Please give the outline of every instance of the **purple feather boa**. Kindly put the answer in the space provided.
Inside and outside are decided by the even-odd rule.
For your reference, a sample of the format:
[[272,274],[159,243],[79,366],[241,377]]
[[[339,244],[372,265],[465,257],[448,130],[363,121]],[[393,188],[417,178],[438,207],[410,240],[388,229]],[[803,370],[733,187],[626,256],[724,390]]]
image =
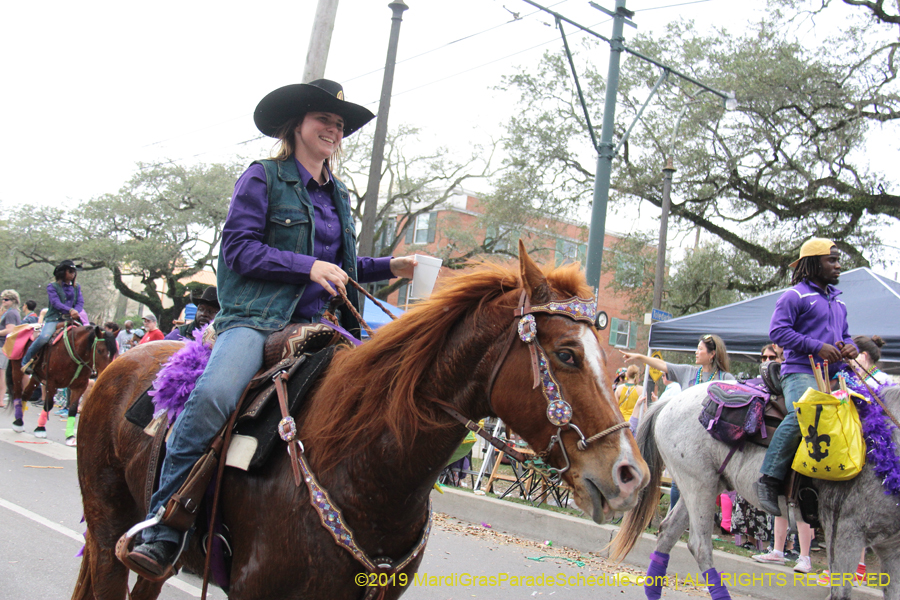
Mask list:
[[167,412],[169,425],[173,424],[182,411],[187,400],[204,370],[211,353],[211,348],[202,343],[202,337],[206,327],[193,332],[193,340],[185,340],[185,347],[173,354],[160,371],[153,383],[153,389],[149,393],[153,398],[153,403],[155,407],[154,418]]
[[[900,463],[892,437],[893,424],[885,414],[882,408],[872,397],[867,388],[855,373],[850,373],[847,377],[847,385],[853,391],[863,396],[866,400],[854,397],[867,447],[867,460],[873,470],[881,480],[886,494],[900,495]],[[896,384],[890,383],[877,385],[873,390],[883,401],[884,395],[884,390]]]

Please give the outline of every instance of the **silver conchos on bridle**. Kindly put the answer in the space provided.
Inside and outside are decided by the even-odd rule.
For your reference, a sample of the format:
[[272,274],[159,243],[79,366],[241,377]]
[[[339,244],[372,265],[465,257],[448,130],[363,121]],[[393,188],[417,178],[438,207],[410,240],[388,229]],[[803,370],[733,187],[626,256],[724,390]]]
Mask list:
[[596,315],[596,305],[593,300],[574,297],[564,301],[556,301],[530,307],[526,298],[516,314],[521,316],[517,325],[518,336],[530,349],[534,374],[534,389],[540,384],[542,392],[548,403],[546,415],[550,423],[557,428],[556,434],[552,435],[548,447],[538,456],[547,456],[556,444],[560,445],[564,460],[564,465],[560,470],[550,466],[549,471],[561,474],[571,468],[565,445],[560,441],[563,430],[570,429],[576,432],[580,438],[577,444],[577,449],[585,451],[590,443],[627,426],[625,422],[619,423],[589,438],[572,422],[573,410],[571,406],[563,397],[559,384],[553,375],[547,356],[537,339],[537,324],[533,313],[561,315],[593,326]]

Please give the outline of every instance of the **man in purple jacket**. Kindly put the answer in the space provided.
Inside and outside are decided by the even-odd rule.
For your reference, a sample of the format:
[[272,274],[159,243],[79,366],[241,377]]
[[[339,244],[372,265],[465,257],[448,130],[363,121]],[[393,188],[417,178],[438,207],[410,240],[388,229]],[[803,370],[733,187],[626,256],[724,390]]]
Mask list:
[[835,375],[844,359],[855,358],[859,353],[848,332],[846,305],[838,299],[841,292],[832,286],[838,283],[841,270],[839,251],[830,239],[812,238],[801,245],[800,258],[789,265],[794,269],[792,285],[778,300],[770,324],[770,339],[784,349],[784,361],[781,366],[782,386],[788,413],[772,437],[761,471],[761,476],[756,486],[760,504],[766,511],[775,516],[781,516],[778,500],[782,482],[787,475],[802,437],[798,422],[794,412],[794,405],[808,388],[816,388],[816,381],[809,359],[812,354],[818,367],[824,360],[829,362],[829,377]]

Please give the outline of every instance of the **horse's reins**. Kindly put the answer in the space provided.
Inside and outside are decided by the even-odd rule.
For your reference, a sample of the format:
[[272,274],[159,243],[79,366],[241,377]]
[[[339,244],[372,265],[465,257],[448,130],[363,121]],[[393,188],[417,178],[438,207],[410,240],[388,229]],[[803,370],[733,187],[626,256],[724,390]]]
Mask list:
[[[564,398],[558,382],[553,375],[546,354],[537,339],[537,326],[534,314],[545,314],[565,316],[573,320],[587,323],[593,326],[596,313],[596,302],[592,299],[574,297],[561,301],[552,301],[544,304],[532,306],[527,295],[523,290],[517,309],[512,313],[519,319],[511,324],[506,341],[488,380],[486,394],[490,406],[493,385],[517,336],[529,347],[533,378],[533,389],[540,385],[543,394],[548,403],[546,417],[557,429],[557,433],[551,436],[548,446],[544,451],[537,453],[538,458],[546,459],[556,444],[559,444],[565,461],[562,469],[550,467],[549,471],[562,474],[571,467],[566,449],[560,438],[564,430],[574,430],[580,438],[576,445],[583,452],[592,443],[628,426],[627,422],[620,422],[588,438],[572,421],[573,413],[572,407]],[[499,446],[495,437],[490,435],[480,426],[473,427],[474,423],[444,402],[437,402],[442,409],[475,433],[520,462],[524,462],[524,456],[501,441]]]
[[91,350],[91,365],[83,360],[75,353],[73,345],[74,343],[74,333],[72,342],[69,338],[69,331],[76,325],[64,325],[63,338],[65,347],[69,356],[77,366],[75,373],[69,383],[70,386],[78,378],[84,367],[90,367],[91,374],[96,373],[96,352],[98,339],[95,334]]
[[[370,338],[374,335],[373,331],[349,300],[345,292],[340,287],[335,286],[337,293],[351,313],[358,321],[366,331]],[[374,303],[393,320],[398,319],[389,310],[362,286],[353,279],[348,279],[348,281]]]

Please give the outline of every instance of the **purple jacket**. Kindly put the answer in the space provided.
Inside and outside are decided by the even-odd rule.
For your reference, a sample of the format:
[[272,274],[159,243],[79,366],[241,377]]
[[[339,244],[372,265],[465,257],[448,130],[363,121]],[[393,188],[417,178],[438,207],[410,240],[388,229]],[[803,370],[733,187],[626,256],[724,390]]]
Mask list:
[[[784,292],[778,300],[770,323],[769,338],[784,349],[784,361],[781,368],[782,375],[793,373],[812,373],[808,356],[812,354],[816,364],[821,364],[824,360],[817,354],[826,342],[836,347],[841,342],[854,345],[848,331],[846,306],[838,298],[841,291],[829,285],[825,291],[809,281],[803,281]],[[840,369],[839,365],[829,365],[829,375],[833,375]]]

